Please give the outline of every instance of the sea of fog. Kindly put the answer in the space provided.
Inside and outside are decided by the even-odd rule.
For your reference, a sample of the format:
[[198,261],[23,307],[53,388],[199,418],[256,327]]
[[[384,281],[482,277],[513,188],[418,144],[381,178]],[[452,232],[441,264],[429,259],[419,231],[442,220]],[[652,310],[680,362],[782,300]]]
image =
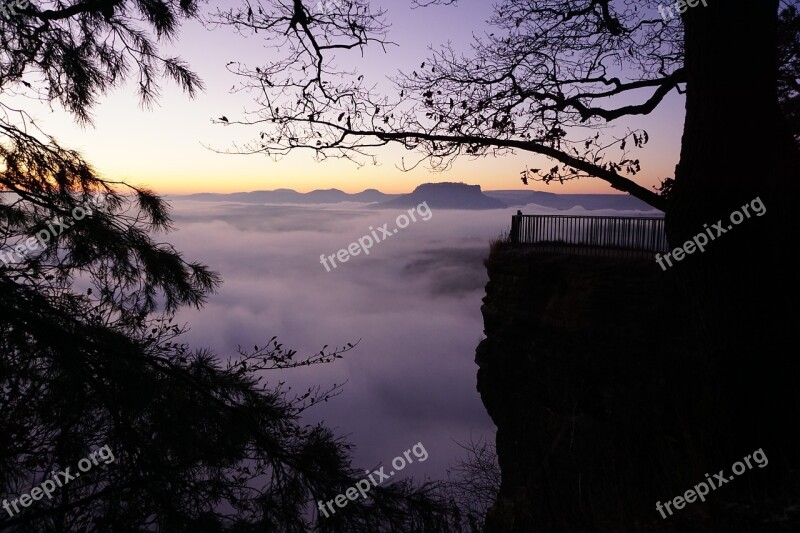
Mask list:
[[[508,230],[517,207],[484,211],[434,210],[426,222],[417,214],[417,221],[373,246],[368,256],[361,253],[328,272],[320,262],[320,254],[331,255],[388,222],[390,231],[403,210],[374,208],[356,204],[278,206],[170,200],[176,231],[158,239],[172,243],[189,260],[202,261],[221,274],[225,282],[201,310],[183,309],[177,318],[191,327],[183,339],[194,347],[209,347],[223,357],[235,356],[238,345],[250,349],[277,335],[279,341],[303,355],[317,353],[324,345],[339,346],[360,341],[356,348],[334,363],[272,372],[270,382],[285,381],[299,392],[316,385],[324,387],[347,381],[342,394],[305,412],[306,423],[323,422],[354,445],[353,466],[366,469],[389,464],[393,458],[421,441],[429,455],[427,461],[407,466],[402,474],[416,478],[445,479],[448,464],[465,456],[458,443],[494,438],[494,427],[476,391],[475,348],[484,335],[480,307],[487,278],[482,262],[488,254],[489,242]],[[557,214],[621,215],[620,211],[591,211],[577,208]],[[556,212],[533,205],[522,208],[526,214]]]

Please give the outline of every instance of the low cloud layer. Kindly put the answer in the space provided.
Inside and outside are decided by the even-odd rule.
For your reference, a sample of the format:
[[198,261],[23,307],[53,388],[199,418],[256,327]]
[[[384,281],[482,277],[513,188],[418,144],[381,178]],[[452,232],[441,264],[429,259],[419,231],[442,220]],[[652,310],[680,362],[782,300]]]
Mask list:
[[[489,242],[508,230],[514,209],[485,211],[435,210],[430,220],[414,222],[371,248],[370,254],[353,257],[328,273],[320,261],[320,254],[332,255],[386,222],[391,229],[402,210],[379,210],[357,205],[315,206],[269,206],[181,201],[173,201],[173,215],[178,230],[166,237],[188,258],[204,262],[223,275],[224,284],[202,311],[183,310],[178,318],[192,327],[186,338],[194,347],[208,346],[220,354],[235,354],[236,348],[263,344],[275,334],[284,345],[306,355],[319,351],[324,345],[339,346],[360,340],[357,348],[335,363],[275,373],[270,379],[287,381],[300,391],[309,386],[347,382],[341,396],[308,411],[308,424],[320,420],[356,445],[353,465],[367,469],[386,463],[415,443],[422,442],[430,454],[429,460],[403,472],[417,478],[444,478],[447,465],[463,455],[455,441],[493,437],[494,428],[476,392],[475,348],[484,335],[480,308],[487,276],[481,261],[488,255]],[[529,205],[525,213],[552,211]]]

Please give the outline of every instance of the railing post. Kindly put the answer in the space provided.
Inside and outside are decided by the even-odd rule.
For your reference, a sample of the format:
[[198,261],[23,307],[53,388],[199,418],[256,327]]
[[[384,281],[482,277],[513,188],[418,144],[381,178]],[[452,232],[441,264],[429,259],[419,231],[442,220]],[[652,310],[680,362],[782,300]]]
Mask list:
[[511,242],[512,246],[518,245],[520,240],[519,238],[519,234],[522,216],[521,210],[517,210],[517,215],[512,216],[511,235]]

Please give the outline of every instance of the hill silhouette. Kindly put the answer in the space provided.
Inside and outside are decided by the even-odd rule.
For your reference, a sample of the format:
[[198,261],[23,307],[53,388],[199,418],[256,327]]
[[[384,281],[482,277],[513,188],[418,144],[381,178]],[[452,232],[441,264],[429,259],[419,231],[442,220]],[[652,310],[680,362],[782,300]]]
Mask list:
[[382,203],[382,207],[412,207],[426,202],[429,207],[435,209],[496,209],[509,207],[505,203],[483,194],[479,185],[469,185],[462,183],[454,183],[445,182],[441,183],[429,183],[418,186],[413,192]]
[[176,196],[176,198],[199,201],[209,201],[213,202],[228,201],[257,204],[321,204],[346,202],[377,203],[395,198],[400,195],[383,193],[375,189],[368,189],[358,193],[352,194],[337,189],[315,190],[304,194],[291,189],[282,189],[232,193],[228,194],[214,193],[204,193]]

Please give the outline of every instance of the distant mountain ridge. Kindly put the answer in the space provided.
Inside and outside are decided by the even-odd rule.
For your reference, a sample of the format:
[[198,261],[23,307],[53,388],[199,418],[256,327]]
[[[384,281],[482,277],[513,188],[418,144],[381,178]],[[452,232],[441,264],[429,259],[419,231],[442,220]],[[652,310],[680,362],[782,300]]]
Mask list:
[[225,194],[219,193],[200,193],[187,195],[173,196],[177,198],[199,201],[209,201],[213,202],[226,201],[259,204],[322,204],[346,202],[373,203],[379,203],[401,196],[397,194],[391,194],[383,193],[375,189],[368,189],[358,193],[352,194],[334,188],[323,190],[316,190],[306,193],[302,193],[289,189],[266,190]]
[[201,193],[186,195],[170,195],[171,198],[213,202],[222,202],[226,201],[253,204],[332,204],[347,202],[370,204],[377,207],[398,208],[410,208],[425,202],[431,209],[462,209],[469,210],[502,209],[510,207],[522,207],[532,204],[553,209],[565,210],[580,206],[588,210],[599,209],[653,211],[651,206],[633,196],[620,194],[559,194],[547,192],[526,190],[502,190],[482,191],[480,185],[469,185],[464,183],[443,182],[421,184],[408,194],[388,194],[375,189],[368,189],[358,193],[347,193],[338,189],[315,190],[307,193],[302,193],[289,189],[266,190],[225,194],[219,193]]

